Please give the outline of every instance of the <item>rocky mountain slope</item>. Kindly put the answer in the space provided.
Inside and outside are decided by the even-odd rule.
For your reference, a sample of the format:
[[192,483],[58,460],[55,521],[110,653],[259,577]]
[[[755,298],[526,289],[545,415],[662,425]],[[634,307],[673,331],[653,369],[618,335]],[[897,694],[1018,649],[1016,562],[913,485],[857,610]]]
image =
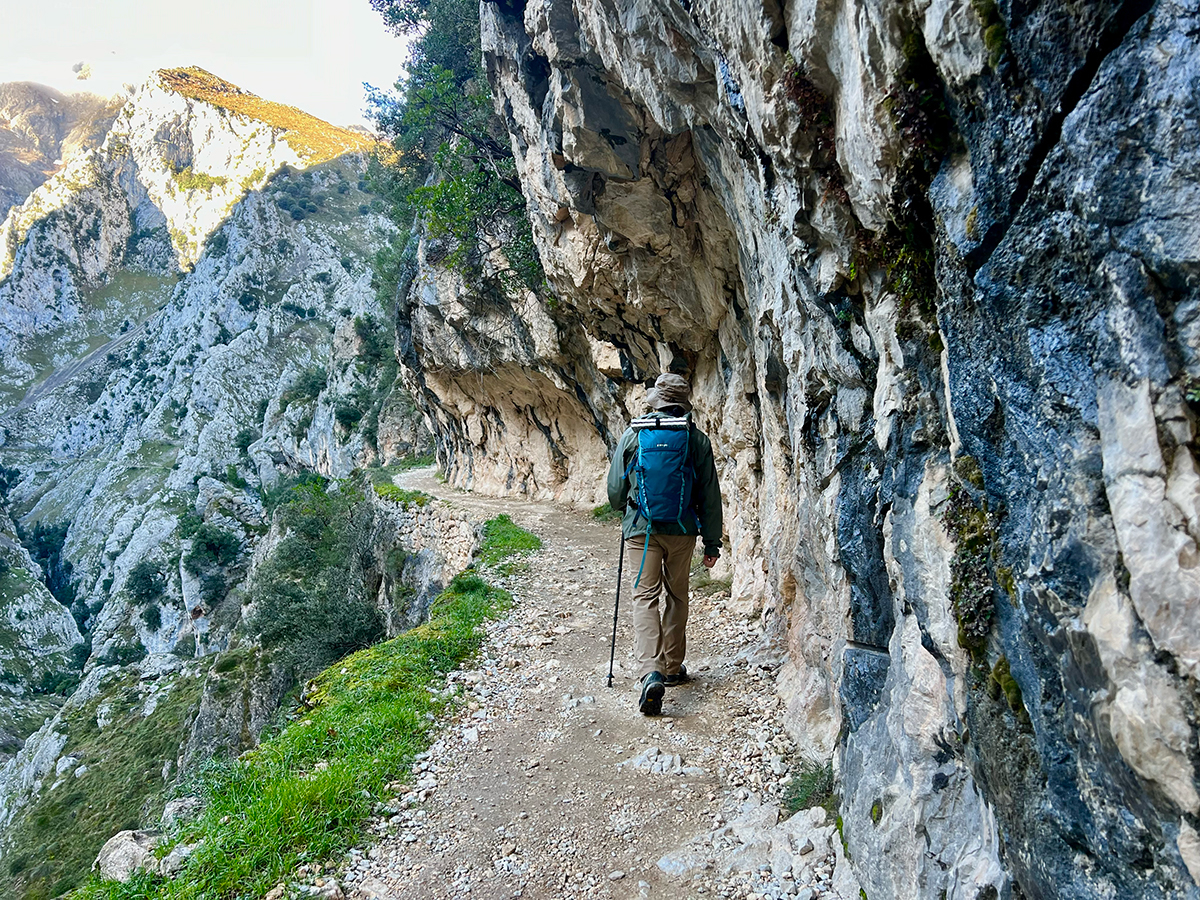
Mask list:
[[481,4],[484,53],[499,112],[506,119],[553,299],[479,297],[442,275],[418,274],[404,304],[398,348],[408,386],[436,426],[439,462],[455,485],[596,504],[607,452],[643,397],[642,381],[670,368],[691,372],[699,424],[714,438],[725,496],[734,597],[778,648],[788,728],[803,755],[836,765],[847,847],[866,897],[1196,897],[1200,868],[1194,677],[1200,501],[1196,422],[1200,393],[1195,197],[1195,6],[1173,2],[1011,4],[957,0],[896,4],[508,0]]
[[[0,228],[0,440],[8,516],[0,518],[1,688],[6,700],[0,722],[0,848],[11,891],[42,891],[83,876],[101,842],[125,823],[151,816],[166,787],[218,749],[236,752],[255,741],[289,684],[285,670],[259,662],[244,622],[252,577],[287,540],[288,528],[273,525],[272,512],[302,473],[342,479],[356,469],[426,452],[428,440],[396,375],[389,310],[377,301],[369,260],[395,230],[365,188],[366,138],[256,97],[199,69],[162,70],[128,95],[98,146],[83,149],[11,211]],[[365,484],[349,543],[357,556],[344,577],[380,607],[383,628],[399,630],[432,588],[462,567],[454,523],[422,525]],[[21,541],[45,555],[31,559]]]
[[0,218],[5,217],[12,206],[19,205],[38,187],[72,158],[87,149],[93,149],[99,145],[124,101],[108,99],[85,93],[66,95],[45,86],[26,82],[0,83]]

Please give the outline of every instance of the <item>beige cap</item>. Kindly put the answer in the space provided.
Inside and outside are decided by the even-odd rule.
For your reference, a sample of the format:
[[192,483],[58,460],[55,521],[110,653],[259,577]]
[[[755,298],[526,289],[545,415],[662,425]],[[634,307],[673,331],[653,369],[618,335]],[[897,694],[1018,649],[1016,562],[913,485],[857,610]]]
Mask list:
[[660,410],[674,406],[680,407],[685,411],[689,411],[693,408],[690,399],[690,387],[687,381],[679,375],[667,373],[658,377],[653,388],[648,391],[646,397],[646,403],[651,409]]

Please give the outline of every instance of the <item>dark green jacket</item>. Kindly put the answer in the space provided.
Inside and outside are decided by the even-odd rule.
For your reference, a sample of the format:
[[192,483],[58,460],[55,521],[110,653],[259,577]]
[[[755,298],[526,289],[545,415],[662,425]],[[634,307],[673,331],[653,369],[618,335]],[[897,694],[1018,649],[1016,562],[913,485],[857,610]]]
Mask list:
[[[675,522],[662,522],[653,524],[651,533],[701,535],[705,556],[719,556],[722,543],[723,520],[721,496],[710,439],[693,425],[690,430],[689,452],[694,474],[694,482],[692,504],[700,523],[698,533],[694,523],[685,521],[684,528]],[[614,453],[607,479],[607,488],[609,501],[613,509],[623,511],[622,530],[626,538],[645,533],[646,522],[638,516],[635,502],[631,499],[636,475],[629,467],[637,455],[637,433],[630,427],[622,436]]]

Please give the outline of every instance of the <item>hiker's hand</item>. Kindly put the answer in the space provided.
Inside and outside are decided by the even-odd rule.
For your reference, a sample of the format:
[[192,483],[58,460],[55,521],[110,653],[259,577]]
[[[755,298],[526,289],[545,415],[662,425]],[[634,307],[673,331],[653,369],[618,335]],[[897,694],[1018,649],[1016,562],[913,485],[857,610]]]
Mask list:
[[714,556],[709,556],[705,555],[703,559],[703,564],[706,568],[710,569],[714,566],[717,561],[718,557]]

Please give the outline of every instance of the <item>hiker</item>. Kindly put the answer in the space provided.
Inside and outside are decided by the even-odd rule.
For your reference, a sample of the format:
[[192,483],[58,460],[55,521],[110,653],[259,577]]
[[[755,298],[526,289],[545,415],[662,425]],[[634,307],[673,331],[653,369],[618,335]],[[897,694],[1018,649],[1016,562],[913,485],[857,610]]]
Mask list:
[[[634,652],[641,688],[639,710],[646,715],[660,715],[665,687],[685,683],[689,678],[684,664],[690,566],[698,534],[703,539],[704,565],[711,569],[720,554],[722,531],[721,495],[710,441],[691,421],[690,387],[683,377],[671,373],[660,375],[645,399],[651,413],[634,421],[619,441],[610,466],[606,488],[613,510],[623,510],[622,535],[632,560],[640,560],[633,598]],[[643,472],[646,491],[638,484]]]

